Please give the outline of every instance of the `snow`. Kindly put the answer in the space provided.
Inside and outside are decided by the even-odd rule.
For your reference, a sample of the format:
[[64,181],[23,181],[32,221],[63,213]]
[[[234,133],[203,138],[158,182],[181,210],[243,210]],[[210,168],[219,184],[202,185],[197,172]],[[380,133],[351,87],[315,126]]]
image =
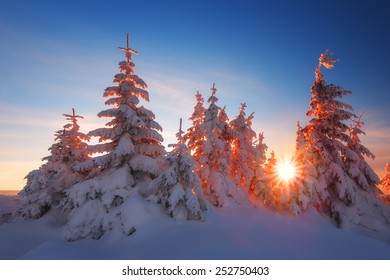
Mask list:
[[21,197],[16,195],[16,192],[8,191],[10,192],[0,192],[0,218],[3,214],[10,213],[11,213],[15,211],[25,203],[25,199]]
[[129,163],[132,169],[132,170],[139,171],[143,171],[147,173],[154,174],[158,174],[160,170],[158,163],[155,159],[149,157],[141,154],[136,154],[138,155],[133,156],[130,161]]
[[[109,98],[104,104],[116,107],[99,112],[98,117],[111,117],[105,128],[94,129],[86,135],[80,132],[76,120],[82,116],[63,114],[72,123],[57,132],[47,164],[27,176],[28,182],[23,192],[27,202],[20,211],[24,201],[14,195],[0,195],[0,259],[271,259],[390,259],[390,209],[376,198],[378,178],[362,156],[375,157],[372,153],[360,143],[358,135],[363,134],[361,118],[351,127],[342,122],[356,117],[350,105],[334,99],[352,93],[334,84],[327,85],[321,72],[321,65],[331,69],[336,60],[330,58],[328,53],[322,54],[316,72],[316,81],[311,89],[312,94],[308,116],[312,118],[303,130],[298,124],[297,145],[303,150],[295,156],[302,170],[294,184],[282,185],[275,180],[276,159],[273,152],[264,167],[266,147],[263,134],[256,141],[256,134],[251,128],[253,116],[245,117],[245,104],[241,105],[239,115],[230,123],[224,107],[217,106],[216,88],[213,83],[207,111],[203,106],[204,99],[199,93],[192,117],[193,125],[184,136],[180,122],[178,142],[167,156],[160,133],[162,127],[156,122],[154,113],[139,104],[139,98],[150,101],[146,83],[133,72],[132,53],[138,54],[128,47],[123,49],[127,61],[119,63],[121,73],[114,76],[115,87],[108,87],[102,96]],[[100,144],[89,146],[82,140],[88,141],[91,136],[99,137]],[[104,154],[90,159],[91,152]],[[37,220],[18,219],[19,215]],[[203,193],[214,208],[203,199]],[[187,141],[190,153],[184,146]],[[163,170],[163,158],[167,169]],[[344,228],[338,230],[334,224]]]
[[[337,229],[325,218],[319,215],[315,209],[311,208],[296,216],[273,212],[265,208],[237,207],[218,208],[208,212],[205,222],[194,221],[174,220],[162,211],[161,206],[136,196],[122,205],[122,218],[131,217],[132,224],[127,224],[126,228],[136,227],[136,231],[129,236],[116,231],[111,231],[98,240],[87,239],[68,243],[64,238],[65,229],[56,219],[52,212],[37,220],[0,224],[0,259],[148,259],[340,259],[390,259],[390,234],[386,231],[371,237],[345,230]],[[0,195],[0,215],[15,210],[21,205],[20,198],[13,195]]]

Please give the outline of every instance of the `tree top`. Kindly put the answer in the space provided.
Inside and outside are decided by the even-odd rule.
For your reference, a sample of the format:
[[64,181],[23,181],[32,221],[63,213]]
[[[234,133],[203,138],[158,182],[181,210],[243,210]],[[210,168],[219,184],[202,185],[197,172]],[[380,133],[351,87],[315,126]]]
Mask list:
[[334,67],[334,63],[338,61],[338,59],[332,58],[333,53],[332,53],[327,50],[325,52],[321,54],[319,58],[319,62],[317,67],[315,71],[316,81],[323,81],[323,75],[321,72],[321,66],[323,66],[328,69],[332,69]]
[[130,37],[128,32],[127,34],[126,43],[126,48],[120,47],[118,47],[119,49],[124,51],[125,53],[126,59],[127,57],[128,62],[131,61],[132,56],[133,52],[134,54],[138,54],[138,52],[134,50],[129,47]]

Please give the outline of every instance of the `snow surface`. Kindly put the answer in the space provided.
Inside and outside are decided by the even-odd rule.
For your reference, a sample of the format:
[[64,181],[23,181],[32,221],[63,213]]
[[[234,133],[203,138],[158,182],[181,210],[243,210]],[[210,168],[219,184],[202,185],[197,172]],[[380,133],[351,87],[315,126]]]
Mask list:
[[0,191],[0,217],[4,214],[12,212],[16,210],[20,207],[25,203],[24,199],[16,195],[18,193],[15,191]]
[[[221,208],[209,212],[205,222],[193,221],[175,221],[163,212],[160,205],[143,200],[128,206],[140,212],[140,219],[137,223],[137,230],[131,236],[125,236],[119,232],[109,232],[99,240],[84,240],[68,243],[64,238],[64,227],[50,213],[37,220],[0,224],[0,259],[142,259],[321,259],[390,259],[390,236],[378,235],[382,240],[376,239],[352,232],[335,228],[314,209],[310,209],[297,216],[276,213],[264,208],[239,207]],[[0,195],[0,215],[17,209],[23,202],[15,195]]]

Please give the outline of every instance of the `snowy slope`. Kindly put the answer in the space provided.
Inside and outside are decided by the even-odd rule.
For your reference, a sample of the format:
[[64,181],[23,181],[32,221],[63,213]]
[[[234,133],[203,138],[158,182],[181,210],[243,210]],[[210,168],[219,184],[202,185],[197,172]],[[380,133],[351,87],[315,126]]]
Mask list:
[[4,214],[12,212],[16,210],[23,205],[24,201],[25,200],[15,194],[17,193],[16,192],[10,191],[1,191],[0,194],[0,217]]
[[[163,213],[157,204],[138,201],[132,206],[138,217],[138,230],[129,237],[113,232],[107,234],[100,240],[85,240],[74,242],[67,242],[63,239],[64,227],[49,214],[38,220],[13,223],[4,223],[0,225],[0,259],[390,259],[390,236],[382,235],[388,241],[383,241],[333,227],[312,208],[297,217],[278,214],[263,208],[233,208],[217,209],[209,213],[205,222],[189,221],[175,221]],[[0,214],[11,209],[17,200],[16,196],[0,196]]]

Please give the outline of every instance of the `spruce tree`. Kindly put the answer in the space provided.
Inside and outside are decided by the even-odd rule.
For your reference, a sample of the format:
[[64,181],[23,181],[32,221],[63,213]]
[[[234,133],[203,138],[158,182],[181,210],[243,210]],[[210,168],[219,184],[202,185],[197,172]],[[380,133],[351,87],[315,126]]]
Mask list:
[[[233,182],[234,184],[234,178],[231,172],[230,173],[230,168],[232,156],[233,149],[232,148],[232,142],[235,136],[233,135],[235,134],[230,125],[228,116],[227,115],[226,110],[226,106],[222,107],[224,108],[220,108],[220,110],[218,114],[218,120],[220,128],[220,134],[219,139],[223,142],[224,146],[224,149],[220,156],[220,160],[223,165],[227,164],[229,171],[225,174],[229,174],[229,175]],[[243,189],[243,187],[237,184],[236,187],[238,189]]]
[[386,204],[390,205],[390,164],[386,164],[385,170],[386,174],[383,177],[380,182],[379,189],[380,187],[381,192],[379,195],[380,199],[382,199]]
[[[203,96],[198,91],[196,95],[196,104],[193,111],[192,115],[189,119],[192,121],[192,125],[183,136],[184,141],[187,145],[188,149],[190,150],[195,161],[198,162],[201,154],[201,149],[203,145],[204,141],[204,132],[201,128],[205,115],[204,100]],[[196,170],[198,170],[197,168],[196,166]]]
[[312,154],[311,162],[316,168],[318,175],[318,180],[315,191],[319,202],[317,206],[319,210],[333,218],[337,226],[344,227],[359,225],[374,230],[390,222],[390,211],[379,202],[376,198],[378,179],[367,163],[363,155],[370,157],[374,156],[362,144],[352,138],[361,132],[358,124],[355,128],[355,132],[351,133],[347,123],[358,117],[353,112],[351,106],[339,100],[341,98],[352,93],[344,88],[331,84],[327,84],[321,71],[321,67],[332,68],[336,60],[330,57],[330,53],[326,52],[320,55],[318,66],[315,71],[315,81],[311,89],[310,109],[306,115],[311,118],[309,122],[303,129],[306,141],[309,141],[309,153]]
[[201,182],[194,170],[196,164],[187,147],[184,142],[182,135],[182,121],[180,118],[180,126],[179,131],[176,135],[178,140],[177,144],[168,145],[174,149],[163,158],[167,166],[162,174],[151,183],[150,189],[156,194],[158,201],[166,207],[167,211],[173,218],[178,219],[182,217],[189,220],[193,219],[202,220],[205,218],[204,212],[207,208],[200,182]]
[[308,207],[317,198],[314,194],[317,181],[317,174],[316,169],[310,160],[311,158],[309,142],[305,140],[305,135],[298,121],[297,123],[296,148],[294,157],[292,159],[292,163],[295,168],[295,176],[288,183],[287,181],[288,194],[284,202],[284,207],[295,215],[300,213]]
[[67,239],[74,240],[90,237],[98,240],[104,233],[115,228],[127,235],[132,234],[135,230],[131,215],[124,210],[127,206],[126,202],[140,197],[139,193],[148,186],[151,181],[159,175],[161,170],[159,162],[165,150],[161,143],[163,139],[159,132],[163,129],[155,120],[155,114],[139,104],[141,99],[149,102],[149,96],[146,83],[134,73],[135,65],[132,61],[132,55],[139,53],[129,47],[129,36],[127,35],[127,48],[118,48],[125,53],[125,60],[119,63],[120,73],[114,76],[115,86],[107,87],[102,96],[109,99],[104,103],[113,107],[99,112],[98,117],[110,118],[105,127],[91,131],[88,135],[98,138],[101,143],[90,147],[90,151],[94,153],[104,153],[78,166],[79,171],[93,167],[99,170],[91,179],[75,185],[67,192],[67,196],[63,203],[64,207],[69,213]]
[[264,166],[264,184],[262,184],[260,188],[257,189],[258,194],[264,205],[273,208],[282,208],[281,203],[282,188],[281,183],[278,177],[277,170],[277,160],[274,151],[271,151],[270,156]]
[[[232,175],[235,180],[237,186],[241,187],[248,191],[249,191],[252,182],[255,175],[255,165],[258,164],[256,157],[261,159],[263,155],[257,155],[257,149],[253,144],[257,135],[251,127],[253,117],[253,113],[247,117],[245,112],[246,104],[244,103],[240,105],[239,114],[229,123],[234,133],[234,137],[231,142],[232,150],[230,169]],[[259,170],[256,175],[259,177]]]
[[127,164],[130,164],[131,171],[138,171],[153,174],[159,173],[154,166],[150,169],[145,169],[138,161],[144,162],[147,161],[153,166],[155,161],[150,159],[157,158],[165,152],[164,148],[161,144],[163,139],[158,131],[162,131],[162,127],[155,121],[155,115],[143,106],[139,106],[140,98],[149,103],[149,93],[146,91],[147,85],[141,78],[134,74],[134,69],[135,65],[132,61],[132,55],[139,53],[129,47],[129,37],[127,37],[127,48],[118,48],[124,52],[126,60],[119,63],[119,67],[120,73],[114,76],[114,82],[116,86],[107,87],[102,96],[109,99],[104,104],[114,107],[101,111],[98,115],[99,118],[111,118],[105,127],[96,129],[87,134],[91,137],[98,137],[100,144],[90,147],[90,151],[94,153],[104,153],[104,155],[95,157],[88,164],[98,167],[102,170],[113,167],[121,167]]
[[46,162],[39,169],[31,171],[26,177],[27,183],[19,195],[26,198],[26,203],[17,213],[18,217],[22,219],[32,219],[41,217],[51,209],[57,207],[60,201],[65,195],[63,191],[75,183],[84,180],[88,173],[89,169],[82,173],[75,172],[75,166],[85,161],[91,159],[87,150],[88,144],[84,141],[89,141],[89,137],[83,133],[79,131],[78,119],[83,117],[75,114],[75,110],[72,108],[72,114],[63,114],[68,122],[63,128],[55,133],[55,142],[49,149],[50,155],[41,159]]
[[201,180],[202,188],[207,199],[214,205],[220,207],[225,206],[231,203],[238,203],[240,204],[248,202],[246,192],[236,187],[231,177],[229,166],[229,158],[225,157],[229,154],[229,148],[227,145],[227,140],[229,136],[229,132],[226,126],[226,117],[223,111],[220,115],[221,108],[216,105],[218,99],[216,95],[217,90],[214,84],[211,90],[211,95],[208,100],[210,104],[206,110],[203,122],[200,126],[200,130],[204,133],[204,141],[202,144],[198,161],[199,167],[197,172]]
[[265,176],[264,165],[267,159],[266,156],[266,152],[268,148],[266,144],[264,142],[264,133],[262,132],[263,133],[259,133],[257,138],[254,142],[255,149],[254,152],[254,160],[255,160],[253,165],[251,168],[253,171],[253,176],[250,183],[250,190],[255,196],[259,196],[261,191],[265,186]]

